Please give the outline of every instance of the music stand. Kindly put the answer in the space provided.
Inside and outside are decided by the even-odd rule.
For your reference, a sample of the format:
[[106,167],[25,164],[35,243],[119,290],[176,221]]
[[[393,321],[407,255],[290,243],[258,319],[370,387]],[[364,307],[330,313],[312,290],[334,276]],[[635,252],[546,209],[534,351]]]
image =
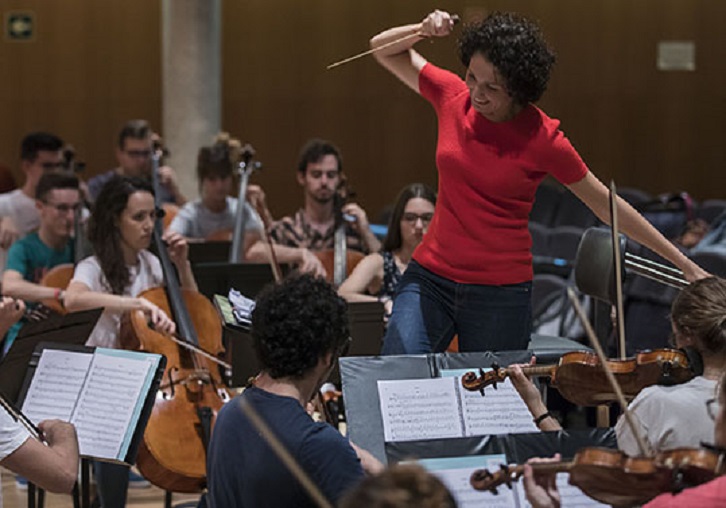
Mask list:
[[188,258],[191,264],[215,262],[228,262],[229,258],[229,252],[231,245],[231,241],[210,241],[198,242],[190,241],[188,243],[189,249],[188,254]]
[[208,298],[213,299],[214,295],[228,295],[230,288],[234,288],[244,295],[254,299],[264,286],[274,281],[274,279],[270,265],[265,263],[239,263],[215,262],[193,263],[192,268],[200,292]]
[[17,402],[27,370],[36,347],[41,342],[52,342],[83,346],[88,339],[103,311],[102,307],[63,315],[58,314],[52,315],[42,321],[27,323],[22,327],[7,354],[0,362],[0,390],[10,401]]

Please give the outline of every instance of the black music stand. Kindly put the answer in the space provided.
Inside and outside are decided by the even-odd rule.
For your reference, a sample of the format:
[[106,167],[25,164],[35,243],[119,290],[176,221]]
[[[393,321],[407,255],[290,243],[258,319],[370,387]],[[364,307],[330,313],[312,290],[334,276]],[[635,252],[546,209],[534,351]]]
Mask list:
[[216,262],[193,263],[192,268],[200,292],[211,299],[216,295],[227,295],[231,287],[248,297],[253,299],[267,283],[275,282],[270,265],[266,263],[238,263]]
[[5,357],[0,360],[0,392],[13,402],[17,402],[22,389],[25,376],[37,345],[41,342],[50,342],[81,346],[85,344],[102,313],[102,307],[63,315],[55,314],[41,321],[28,323],[21,328],[14,342]]
[[215,262],[229,262],[229,252],[231,245],[231,241],[210,241],[198,242],[190,241],[188,244],[189,247],[188,258],[191,264]]

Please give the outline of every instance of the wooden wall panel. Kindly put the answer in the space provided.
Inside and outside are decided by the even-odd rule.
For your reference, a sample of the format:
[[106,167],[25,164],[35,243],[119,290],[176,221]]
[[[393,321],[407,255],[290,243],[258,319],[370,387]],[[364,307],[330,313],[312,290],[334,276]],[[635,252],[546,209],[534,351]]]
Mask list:
[[[388,26],[419,20],[436,6],[466,15],[484,10],[515,10],[537,18],[558,54],[558,64],[541,105],[550,115],[561,119],[562,127],[594,171],[605,181],[613,177],[620,186],[638,186],[654,193],[686,189],[698,199],[723,197],[726,193],[715,183],[726,159],[722,139],[726,131],[726,53],[726,35],[721,27],[726,16],[726,2],[705,0],[443,0],[344,2],[337,0],[224,0],[223,5],[223,128],[254,144],[266,170],[254,179],[266,187],[276,216],[293,211],[302,199],[293,175],[298,150],[307,137],[328,137],[341,147],[350,180],[373,219],[405,183],[416,181],[436,184],[434,157],[436,133],[435,116],[428,104],[393,79],[370,57],[327,72],[326,64],[366,49],[369,37]],[[160,125],[160,1],[143,0],[0,0],[0,12],[27,8],[37,13],[38,41],[27,44],[0,42],[0,161],[17,168],[18,141],[30,130],[50,129],[74,144],[93,175],[112,166],[115,135],[123,120],[145,116],[155,125]],[[696,42],[697,71],[664,73],[655,69],[657,41],[686,39]],[[453,38],[418,45],[432,62],[461,73]]]
[[[160,124],[161,103],[160,40],[160,10],[158,2],[143,0],[108,1],[80,0],[49,1],[45,0],[0,0],[0,14],[12,10],[30,10],[36,14],[37,34],[35,42],[21,43],[0,42],[0,160],[18,171],[19,144],[23,136],[30,131],[45,130],[55,133],[75,146],[80,160],[86,161],[89,175],[104,171],[115,165],[114,147],[117,133],[122,123],[131,118],[148,118],[154,126]],[[22,178],[18,172],[16,176],[20,182]]]

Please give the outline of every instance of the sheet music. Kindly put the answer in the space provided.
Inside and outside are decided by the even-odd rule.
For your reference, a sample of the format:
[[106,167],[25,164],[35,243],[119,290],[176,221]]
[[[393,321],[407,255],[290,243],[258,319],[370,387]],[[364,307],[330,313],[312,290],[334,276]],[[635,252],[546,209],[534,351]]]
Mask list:
[[384,438],[386,442],[433,439],[456,437],[464,437],[457,392],[455,385],[456,378],[436,378],[428,379],[377,381],[384,429]]
[[76,427],[81,455],[120,460],[124,458],[120,454],[128,433],[134,431],[128,427],[137,411],[143,388],[147,383],[152,362],[145,358],[127,358],[128,352],[123,356],[108,353],[104,355],[104,350],[97,348],[90,367],[87,381],[81,393],[71,421]]
[[[603,504],[588,497],[579,488],[569,484],[569,474],[564,472],[557,473],[556,482],[561,498],[561,506],[564,508],[605,508],[609,505]],[[515,488],[521,507],[526,508],[531,508],[531,504],[526,499],[523,486],[520,481]]]
[[485,468],[491,470],[497,470],[501,464],[507,463],[505,455],[468,456],[463,457],[432,459],[424,459],[417,462],[435,475],[445,484],[455,498],[459,508],[478,508],[482,507],[501,508],[517,508],[518,500],[514,492],[505,486],[499,489],[496,495],[489,492],[476,491],[470,484],[470,477],[475,470]]
[[47,419],[58,419],[66,421],[70,421],[72,413],[86,377],[92,356],[91,354],[61,350],[44,349],[23,403],[22,412],[35,424]]
[[[509,379],[503,382],[498,384],[497,389],[488,386],[483,397],[481,393],[460,389],[465,429],[465,436],[474,436],[539,432],[528,409]],[[441,370],[442,377],[456,376],[457,383],[461,386],[461,376],[472,369]],[[492,369],[482,369],[486,372]]]

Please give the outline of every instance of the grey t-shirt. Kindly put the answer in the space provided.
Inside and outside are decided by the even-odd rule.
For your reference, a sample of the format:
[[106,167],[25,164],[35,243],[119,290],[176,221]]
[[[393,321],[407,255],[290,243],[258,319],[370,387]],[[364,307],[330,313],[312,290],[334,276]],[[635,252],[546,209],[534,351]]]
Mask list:
[[[237,198],[226,197],[227,205],[225,211],[218,213],[212,212],[203,205],[200,199],[187,203],[182,207],[174,218],[169,228],[170,231],[176,232],[188,238],[205,238],[219,230],[234,229],[236,211],[238,202]],[[261,219],[249,203],[245,202],[245,222],[244,226],[245,232],[262,231],[262,224]]]

